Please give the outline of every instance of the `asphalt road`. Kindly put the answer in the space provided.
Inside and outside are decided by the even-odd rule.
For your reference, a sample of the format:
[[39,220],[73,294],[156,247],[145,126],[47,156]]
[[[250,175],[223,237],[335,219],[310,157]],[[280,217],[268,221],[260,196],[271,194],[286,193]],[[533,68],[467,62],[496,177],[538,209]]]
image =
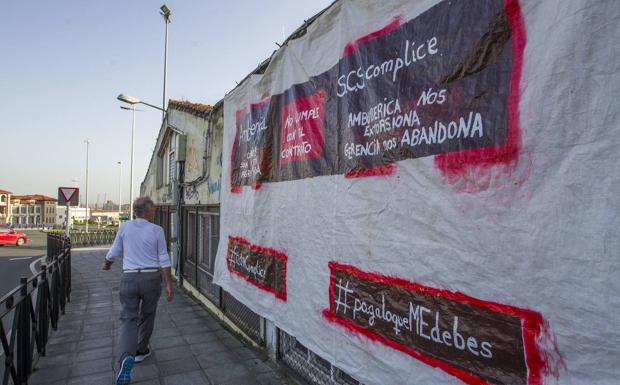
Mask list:
[[30,270],[30,264],[42,256],[46,255],[46,234],[38,230],[25,230],[24,232],[28,238],[28,242],[23,246],[19,247],[12,245],[7,245],[0,247],[0,298],[19,284],[20,277],[29,277],[33,274]]

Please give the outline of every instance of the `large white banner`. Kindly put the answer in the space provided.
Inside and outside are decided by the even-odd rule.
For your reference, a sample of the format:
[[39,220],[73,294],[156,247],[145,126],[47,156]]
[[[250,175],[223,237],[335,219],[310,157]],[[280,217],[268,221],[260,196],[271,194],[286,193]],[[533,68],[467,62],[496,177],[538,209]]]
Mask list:
[[443,0],[402,1],[343,0],[334,4],[307,27],[307,32],[276,52],[264,74],[251,76],[226,97],[221,206],[221,239],[216,262],[215,283],[327,360],[366,384],[613,384],[620,376],[620,261],[619,220],[620,162],[619,76],[620,4],[614,1]]

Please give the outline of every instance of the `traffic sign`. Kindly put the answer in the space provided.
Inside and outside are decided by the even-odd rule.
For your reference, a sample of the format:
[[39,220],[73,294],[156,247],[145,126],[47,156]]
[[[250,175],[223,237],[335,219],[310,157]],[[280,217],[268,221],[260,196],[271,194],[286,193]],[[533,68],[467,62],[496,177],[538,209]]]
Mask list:
[[79,203],[79,188],[71,187],[58,187],[58,205],[64,205],[77,206]]

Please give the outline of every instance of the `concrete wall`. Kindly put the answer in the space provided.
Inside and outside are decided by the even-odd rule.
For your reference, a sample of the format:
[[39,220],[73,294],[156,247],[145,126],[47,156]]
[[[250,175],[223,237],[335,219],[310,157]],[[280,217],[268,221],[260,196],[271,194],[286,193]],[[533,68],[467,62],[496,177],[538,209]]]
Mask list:
[[[198,204],[215,205],[219,204],[219,198],[221,182],[221,167],[223,116],[223,106],[213,109],[209,115],[202,112],[183,111],[170,107],[168,111],[168,125],[185,133],[187,140],[184,181],[188,184],[184,187],[183,199],[185,204]],[[175,131],[163,126],[158,139],[156,148],[152,155],[148,171],[141,186],[140,195],[148,195],[158,204],[175,204],[175,188],[169,185],[157,186],[158,160],[159,152],[171,135],[178,135]]]
[[220,200],[222,143],[223,127],[223,107],[213,110],[207,119],[199,117],[187,113],[175,114],[171,123],[187,133],[187,150],[185,166],[185,179],[186,185],[183,199],[185,204],[195,204],[218,205]]

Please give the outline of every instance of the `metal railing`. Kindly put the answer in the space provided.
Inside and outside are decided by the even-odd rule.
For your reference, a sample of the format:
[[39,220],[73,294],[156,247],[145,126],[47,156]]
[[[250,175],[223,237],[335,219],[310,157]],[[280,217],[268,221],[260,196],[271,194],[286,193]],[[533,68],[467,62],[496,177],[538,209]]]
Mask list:
[[59,316],[65,312],[65,304],[70,300],[71,284],[71,242],[65,235],[49,233],[48,238],[48,262],[42,265],[41,271],[29,278],[21,277],[19,286],[12,290],[0,299],[0,340],[5,363],[2,378],[2,385],[26,385],[30,376],[35,352],[40,356],[45,356],[50,327],[56,331],[58,326]]
[[278,359],[285,364],[304,380],[313,385],[363,385],[345,372],[335,366],[312,351],[296,340],[296,338],[279,329],[278,344]]
[[[88,232],[77,230],[71,230],[70,235],[71,243],[73,247],[104,245],[112,244],[117,233],[117,229],[107,229],[103,230],[92,230]],[[65,234],[65,230],[54,230],[47,233],[50,234],[54,234],[58,235]]]
[[72,231],[70,234],[71,242],[74,247],[87,246],[103,245],[112,244],[116,235],[117,230],[115,229],[113,230],[99,230],[86,232],[80,231]]
[[[227,318],[241,330],[258,345],[265,345],[264,324],[263,319],[244,304],[225,291],[219,286],[213,283],[214,263],[219,241],[219,208],[208,206],[184,206],[182,213],[181,220],[184,226],[181,240],[182,252],[181,276],[225,314]],[[166,234],[170,228],[170,210],[159,206],[155,221],[164,228]]]
[[224,290],[220,288],[221,294],[220,308],[228,318],[248,336],[254,340],[258,344],[263,345],[265,341],[264,332],[262,325],[263,321],[260,316],[230,294]]

